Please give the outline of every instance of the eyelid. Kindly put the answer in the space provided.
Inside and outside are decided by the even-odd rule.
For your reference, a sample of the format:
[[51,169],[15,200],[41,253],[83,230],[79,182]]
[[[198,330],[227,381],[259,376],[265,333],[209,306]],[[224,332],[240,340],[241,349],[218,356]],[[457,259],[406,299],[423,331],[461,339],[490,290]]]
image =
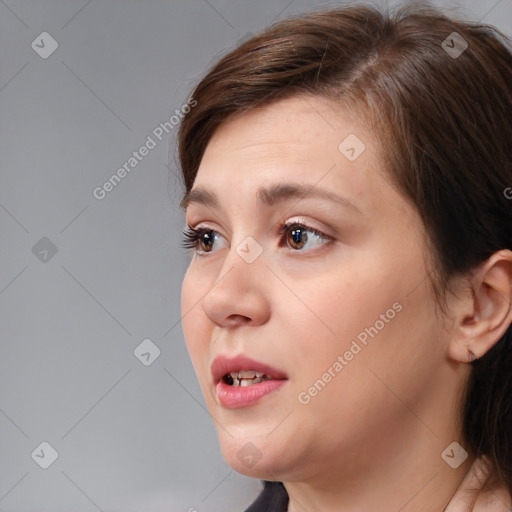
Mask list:
[[[312,251],[313,253],[317,250],[320,250],[327,245],[334,241],[334,237],[328,234],[322,229],[317,228],[309,223],[308,221],[303,218],[298,218],[294,219],[291,219],[285,222],[279,230],[278,234],[282,237],[291,226],[297,225],[307,231],[312,232],[316,236],[324,240],[320,247],[318,247],[309,251],[301,251],[290,249],[291,252],[298,253],[302,253],[306,254]],[[280,241],[280,246],[285,246],[286,246],[286,242],[282,245]]]
[[[305,229],[315,232],[319,235],[327,239],[333,239],[333,237],[324,232],[324,230],[316,227],[312,225],[307,220],[302,217],[296,217],[298,218],[293,218],[286,221],[281,221],[277,223],[277,227],[276,234],[281,235],[289,228],[294,225],[301,225]],[[187,227],[193,231],[204,230],[212,230],[217,234],[225,238],[217,229],[208,225],[204,225],[203,222],[200,222],[194,226],[190,225],[192,224],[187,223]]]
[[324,232],[323,228],[317,227],[301,216],[296,218],[292,218],[282,223],[282,227],[280,228],[280,232],[286,228],[296,224],[301,225],[308,230],[316,231],[322,236],[328,238],[331,236]]
[[[319,229],[311,225],[306,219],[301,217],[289,219],[288,221],[278,223],[275,233],[279,238],[278,247],[286,248],[290,253],[308,255],[311,251],[314,255],[318,250],[322,250],[326,246],[331,244],[335,239],[334,237],[325,233],[323,229]],[[296,250],[289,248],[286,240],[284,240],[284,235],[293,225],[310,232],[323,241],[320,246],[309,250]],[[215,229],[208,225],[204,225],[200,222],[194,227],[187,223],[188,230],[197,234],[198,232],[213,231],[215,240],[219,236],[225,239],[225,237]],[[194,253],[200,256],[206,256],[214,251],[202,251],[197,249],[198,237],[195,238],[196,248],[191,247]],[[184,232],[185,237],[192,238]]]
[[[327,238],[334,238],[326,233],[325,233],[324,229],[317,227],[313,225],[307,220],[303,217],[299,216],[298,217],[292,218],[286,221],[281,220],[275,224],[278,226],[276,233],[278,234],[281,233],[284,228],[290,226],[294,224],[301,224],[309,230],[314,230],[319,232],[323,236]],[[207,221],[197,223],[193,225],[187,222],[187,227],[193,230],[199,230],[197,229],[208,230],[214,230],[217,234],[221,234],[218,229],[209,225]],[[205,226],[204,222],[207,223]]]

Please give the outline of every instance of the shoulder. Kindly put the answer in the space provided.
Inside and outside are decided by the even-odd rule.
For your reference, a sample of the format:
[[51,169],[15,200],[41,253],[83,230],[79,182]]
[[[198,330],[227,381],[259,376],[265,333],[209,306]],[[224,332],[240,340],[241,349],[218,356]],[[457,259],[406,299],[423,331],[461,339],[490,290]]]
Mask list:
[[285,489],[281,482],[263,481],[264,487],[257,499],[243,512],[287,512],[289,498]]
[[475,460],[467,474],[447,506],[444,512],[509,512],[512,508],[512,497],[507,487],[497,479],[491,463],[487,457],[484,456]]

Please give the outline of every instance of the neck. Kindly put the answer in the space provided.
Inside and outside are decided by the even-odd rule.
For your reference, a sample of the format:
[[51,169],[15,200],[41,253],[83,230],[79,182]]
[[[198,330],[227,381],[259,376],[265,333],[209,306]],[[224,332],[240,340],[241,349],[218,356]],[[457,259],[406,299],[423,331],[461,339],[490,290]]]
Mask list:
[[355,440],[350,449],[330,447],[330,453],[324,453],[315,466],[309,465],[306,473],[294,476],[293,480],[283,482],[289,497],[288,512],[362,512],[360,510],[414,512],[442,512],[447,506],[475,460],[471,454],[460,464],[462,449],[455,447],[454,451],[444,452],[454,441],[463,444],[453,412],[459,402],[457,392],[447,393],[443,390],[415,404],[414,411],[404,407],[403,417],[393,424],[386,424],[385,420],[381,421],[379,435],[369,439],[363,432],[360,440]]
[[362,510],[385,511],[393,510],[403,512],[442,512],[447,506],[466,474],[474,460],[471,456],[457,469],[453,469],[439,456],[450,443],[445,441],[432,447],[433,458],[426,457],[424,445],[397,454],[385,463],[377,465],[370,458],[364,475],[356,477],[351,466],[349,475],[343,471],[328,478],[323,477],[321,483],[315,479],[298,482],[283,482],[289,497],[288,512],[313,512],[317,511],[328,512],[358,512]]

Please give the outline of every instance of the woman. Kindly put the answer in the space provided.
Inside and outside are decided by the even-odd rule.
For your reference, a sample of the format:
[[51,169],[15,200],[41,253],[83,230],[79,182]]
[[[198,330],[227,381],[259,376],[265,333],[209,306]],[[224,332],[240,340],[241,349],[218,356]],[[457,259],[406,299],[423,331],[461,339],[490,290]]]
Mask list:
[[512,58],[504,36],[491,28],[454,20],[429,7],[404,7],[389,15],[360,5],[304,14],[281,21],[229,53],[209,71],[192,93],[195,103],[180,125],[179,150],[185,188],[182,204],[186,214],[185,246],[194,252],[182,288],[183,328],[187,346],[227,462],[238,472],[265,481],[264,491],[247,511],[393,511],[450,512],[511,510],[512,482],[512,199]]

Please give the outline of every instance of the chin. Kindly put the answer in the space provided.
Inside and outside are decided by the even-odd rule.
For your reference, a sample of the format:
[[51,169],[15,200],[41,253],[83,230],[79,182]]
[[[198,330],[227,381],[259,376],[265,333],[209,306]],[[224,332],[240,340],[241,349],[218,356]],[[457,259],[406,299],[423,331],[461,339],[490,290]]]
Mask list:
[[280,452],[280,447],[274,446],[261,436],[256,438],[248,436],[245,438],[234,439],[224,433],[221,443],[221,448],[222,454],[227,464],[234,470],[241,474],[254,478],[266,480],[279,480],[277,475],[282,473],[285,462],[284,454]]

